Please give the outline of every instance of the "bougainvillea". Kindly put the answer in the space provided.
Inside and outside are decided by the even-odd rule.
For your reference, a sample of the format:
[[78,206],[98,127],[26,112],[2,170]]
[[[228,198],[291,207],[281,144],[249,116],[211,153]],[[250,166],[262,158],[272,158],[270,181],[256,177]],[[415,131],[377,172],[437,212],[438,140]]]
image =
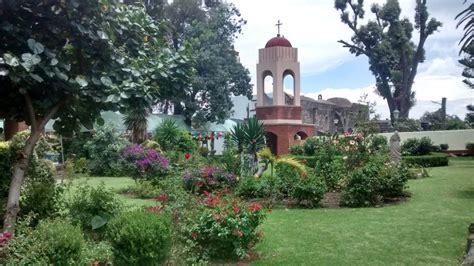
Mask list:
[[170,161],[154,149],[143,148],[139,145],[134,144],[127,147],[123,150],[122,154],[122,158],[125,162],[125,167],[128,173],[135,179],[145,179],[153,181],[155,179],[163,176],[167,174],[169,170],[170,166]]
[[223,188],[230,188],[234,187],[238,179],[236,175],[227,172],[220,168],[212,166],[206,166],[202,168],[185,172],[186,173],[182,176],[185,189],[192,192],[201,193],[204,191],[212,191]]

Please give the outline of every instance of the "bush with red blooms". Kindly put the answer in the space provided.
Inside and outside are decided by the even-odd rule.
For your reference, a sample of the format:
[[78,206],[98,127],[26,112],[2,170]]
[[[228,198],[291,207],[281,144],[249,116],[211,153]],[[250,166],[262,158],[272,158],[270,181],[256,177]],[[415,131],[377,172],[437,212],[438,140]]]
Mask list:
[[229,173],[220,168],[212,166],[205,166],[205,167],[185,172],[182,178],[185,190],[196,193],[201,194],[205,191],[211,192],[219,189],[230,188],[234,187],[237,182],[237,176],[231,173]]
[[255,202],[249,203],[240,200],[229,195],[224,191],[213,193],[212,194],[205,191],[204,194],[196,198],[195,206],[182,222],[181,228],[184,241],[189,248],[188,252],[192,252],[192,256],[199,260],[203,259],[218,258],[243,258],[247,257],[252,247],[263,237],[263,233],[258,228],[266,217],[266,212],[260,204]]

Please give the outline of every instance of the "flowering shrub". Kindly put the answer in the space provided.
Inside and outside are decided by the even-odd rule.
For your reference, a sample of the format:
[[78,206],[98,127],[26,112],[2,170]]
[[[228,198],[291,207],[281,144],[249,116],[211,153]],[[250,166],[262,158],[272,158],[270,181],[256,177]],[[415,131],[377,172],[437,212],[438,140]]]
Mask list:
[[396,165],[389,162],[387,156],[372,156],[368,162],[364,166],[360,167],[349,173],[349,175],[342,193],[342,201],[345,206],[355,207],[374,206],[381,203],[385,198],[392,197],[402,196],[408,180],[412,174],[404,164]]
[[123,160],[126,162],[126,168],[129,174],[135,179],[139,179],[154,180],[155,178],[165,176],[168,172],[170,165],[169,160],[162,155],[157,151],[153,149],[144,148],[139,145],[134,144],[127,147],[123,150],[122,155]]
[[190,248],[190,252],[194,253],[199,258],[233,258],[238,257],[243,258],[247,256],[249,251],[263,236],[263,232],[258,230],[258,226],[262,223],[266,216],[266,212],[260,204],[255,202],[250,204],[220,193],[213,194],[206,192],[202,196],[198,198],[192,214],[187,217],[183,231],[184,238]]
[[186,190],[197,193],[201,193],[205,191],[212,191],[223,188],[230,188],[234,187],[238,179],[236,175],[231,173],[228,173],[218,167],[208,166],[203,167],[203,168],[186,172],[183,177],[184,186]]

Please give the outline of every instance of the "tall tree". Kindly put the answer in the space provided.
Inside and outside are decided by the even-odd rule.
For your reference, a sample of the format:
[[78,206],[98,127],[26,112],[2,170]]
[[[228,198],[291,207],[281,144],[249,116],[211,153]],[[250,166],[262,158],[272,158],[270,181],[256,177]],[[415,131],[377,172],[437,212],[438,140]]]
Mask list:
[[[415,102],[415,93],[412,89],[418,66],[425,58],[424,46],[427,39],[432,34],[441,26],[440,22],[433,18],[429,19],[426,0],[416,0],[415,17],[415,26],[406,18],[400,18],[401,9],[397,0],[389,0],[382,6],[375,4],[370,9],[375,16],[375,20],[369,20],[366,25],[359,25],[360,20],[364,18],[365,12],[363,5],[363,0],[335,0],[335,8],[341,12],[341,19],[354,33],[350,42],[340,40],[344,47],[349,47],[349,51],[357,56],[364,55],[369,59],[370,70],[375,75],[377,92],[386,100],[390,111],[392,121],[394,121],[393,111],[399,110],[399,119],[407,119],[411,108]],[[411,40],[414,28],[418,30],[419,38],[417,45]]]
[[230,116],[232,107],[231,95],[244,95],[250,98],[252,93],[249,72],[239,61],[238,55],[233,46],[235,40],[245,22],[241,17],[239,12],[232,4],[222,3],[218,1],[206,1],[204,8],[200,0],[175,0],[164,10],[170,29],[169,38],[176,49],[186,46],[192,48],[193,65],[196,70],[190,84],[182,87],[169,87],[163,92],[162,96],[167,103],[172,103],[174,107],[174,113],[184,115],[187,123],[199,126],[206,122],[222,122]]
[[52,119],[56,119],[53,128],[61,134],[72,134],[81,124],[87,128],[92,128],[94,122],[103,123],[100,117],[101,110],[125,110],[133,106],[132,97],[138,97],[146,101],[152,101],[158,97],[161,81],[184,77],[180,73],[176,78],[180,63],[186,64],[186,56],[167,48],[167,42],[163,37],[163,30],[146,14],[143,6],[126,6],[113,0],[84,0],[80,1],[44,0],[8,0],[0,2],[0,103],[0,117],[27,121],[31,128],[31,133],[23,149],[19,152],[13,171],[4,223],[5,230],[13,228],[19,208],[19,200],[21,188],[32,152],[46,124]]

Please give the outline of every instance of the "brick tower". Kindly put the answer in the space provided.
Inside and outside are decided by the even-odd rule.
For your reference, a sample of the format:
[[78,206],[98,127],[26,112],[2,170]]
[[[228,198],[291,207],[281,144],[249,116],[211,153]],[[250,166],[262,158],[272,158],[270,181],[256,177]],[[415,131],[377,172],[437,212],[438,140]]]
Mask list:
[[[259,61],[257,65],[257,96],[256,113],[257,119],[264,123],[267,135],[267,144],[271,149],[274,154],[280,155],[288,153],[289,147],[300,142],[310,136],[314,136],[315,129],[313,124],[303,124],[302,119],[302,110],[300,104],[300,64],[298,61],[298,49],[292,47],[291,43],[285,38],[279,35],[269,40],[264,48],[259,50]],[[284,80],[287,75],[293,76],[293,97],[286,95],[284,91]],[[273,85],[272,98],[265,94],[264,85],[264,81],[267,76],[273,77]]]

